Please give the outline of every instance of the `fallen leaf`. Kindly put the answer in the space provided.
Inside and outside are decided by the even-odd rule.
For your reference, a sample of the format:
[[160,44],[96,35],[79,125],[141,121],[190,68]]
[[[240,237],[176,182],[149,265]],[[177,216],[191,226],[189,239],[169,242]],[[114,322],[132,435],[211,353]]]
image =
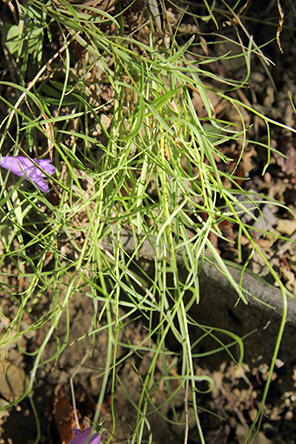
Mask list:
[[284,155],[287,157],[284,157],[279,154],[275,154],[277,165],[281,166],[282,172],[283,172],[288,175],[295,175],[296,167],[296,151],[292,144],[288,144],[288,148]]
[[74,414],[72,406],[70,405],[66,396],[64,387],[62,385],[58,385],[55,390],[55,397],[53,411],[53,417],[62,440],[62,444],[66,444],[69,441],[74,437],[72,429],[75,424]]
[[282,234],[285,234],[289,236],[296,230],[296,219],[291,219],[293,220],[287,219],[279,219],[278,222],[276,229]]
[[29,379],[24,370],[9,362],[0,362],[0,391],[3,397],[10,402],[14,401],[24,394],[29,383]]

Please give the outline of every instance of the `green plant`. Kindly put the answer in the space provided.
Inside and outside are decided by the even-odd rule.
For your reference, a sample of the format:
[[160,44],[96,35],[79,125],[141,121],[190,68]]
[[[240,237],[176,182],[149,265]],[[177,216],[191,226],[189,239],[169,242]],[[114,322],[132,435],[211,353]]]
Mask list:
[[[238,252],[242,235],[246,237],[253,249],[262,254],[249,232],[249,224],[242,222],[241,214],[246,214],[256,220],[253,209],[258,209],[258,202],[241,186],[235,169],[223,171],[220,166],[233,162],[220,148],[230,142],[240,147],[239,165],[249,138],[242,110],[264,119],[268,134],[270,125],[285,126],[262,115],[229,94],[247,84],[251,68],[251,57],[261,53],[250,37],[247,47],[239,42],[247,76],[241,81],[219,78],[203,65],[233,57],[229,53],[219,57],[192,56],[196,43],[193,36],[183,46],[177,43],[176,36],[182,17],[166,36],[159,35],[159,21],[155,4],[147,13],[151,15],[148,23],[141,23],[136,31],[126,33],[125,15],[130,13],[128,7],[110,14],[90,6],[79,7],[63,2],[42,2],[35,0],[21,7],[23,20],[29,24],[30,34],[25,38],[14,25],[7,26],[4,43],[11,56],[23,63],[19,82],[1,81],[0,85],[13,91],[19,96],[16,102],[3,96],[2,100],[8,110],[8,116],[2,122],[1,152],[11,143],[10,155],[52,152],[58,172],[51,182],[55,195],[54,202],[37,191],[9,184],[10,176],[2,177],[1,204],[1,263],[2,290],[9,293],[17,309],[1,340],[4,352],[9,357],[9,347],[27,333],[39,329],[45,332],[41,345],[35,349],[30,381],[26,391],[13,405],[31,393],[40,367],[52,361],[57,365],[63,352],[69,345],[70,326],[69,303],[78,290],[93,302],[93,324],[76,342],[93,339],[107,329],[108,337],[104,369],[99,371],[101,391],[93,421],[97,423],[110,376],[112,394],[120,377],[117,373],[117,348],[126,349],[125,359],[133,355],[142,357],[153,350],[147,374],[138,376],[142,389],[137,403],[132,397],[127,387],[121,386],[137,413],[135,429],[131,432],[131,443],[142,442],[146,431],[152,440],[149,422],[151,411],[161,412],[161,406],[154,405],[150,394],[161,389],[174,414],[174,422],[178,422],[174,404],[181,390],[185,388],[185,439],[190,421],[196,421],[201,443],[204,439],[198,411],[197,383],[204,380],[211,388],[213,381],[206,375],[196,377],[194,349],[189,329],[193,326],[201,331],[201,340],[209,335],[217,341],[217,350],[225,349],[238,366],[243,361],[243,341],[238,335],[223,330],[229,341],[221,342],[219,330],[198,324],[190,317],[189,308],[200,300],[199,274],[202,261],[211,261],[233,285],[242,301],[246,302],[243,289],[232,277],[219,253],[210,240],[211,234],[228,242],[220,229],[223,221],[233,225],[238,232]],[[237,123],[217,118],[208,95],[209,89],[235,108],[240,119]],[[120,334],[139,314],[145,319],[147,334],[138,344],[120,338]],[[54,26],[63,42],[54,56],[45,54],[43,48],[44,29],[51,35]],[[142,270],[138,262],[145,241],[154,251],[154,275]],[[284,314],[271,368],[274,364],[284,328],[287,292],[271,266],[270,271],[282,290]],[[207,112],[201,119],[192,103],[192,90],[198,94]],[[171,332],[182,351],[170,353],[166,341]],[[44,294],[52,300],[45,315],[37,315]],[[38,62],[31,81],[24,81],[30,59]],[[127,229],[134,242],[134,251],[127,252],[124,237]],[[187,270],[186,281],[180,276],[179,257],[183,257]],[[268,378],[261,408],[254,424],[261,421],[269,382]],[[12,272],[19,282],[10,284],[6,264],[12,264]],[[230,350],[233,343],[239,344],[240,358],[236,361]],[[46,347],[55,337],[56,351],[46,356]],[[66,312],[66,334],[59,336],[59,327]],[[157,361],[163,361],[164,372],[156,376]],[[113,423],[112,433],[116,433],[114,405],[111,400]],[[209,7],[206,20],[214,19],[214,9]],[[272,149],[269,138],[265,147],[269,155]],[[172,376],[172,370],[177,364],[180,373]],[[24,316],[28,318],[27,328],[22,330]],[[141,36],[141,26],[147,31],[148,38]],[[172,379],[179,383],[174,391],[171,386]],[[193,412],[193,419],[187,415],[189,404]],[[168,11],[163,10],[164,18],[169,21]],[[92,342],[89,347],[90,356],[94,347]],[[217,86],[208,86],[207,79]]]

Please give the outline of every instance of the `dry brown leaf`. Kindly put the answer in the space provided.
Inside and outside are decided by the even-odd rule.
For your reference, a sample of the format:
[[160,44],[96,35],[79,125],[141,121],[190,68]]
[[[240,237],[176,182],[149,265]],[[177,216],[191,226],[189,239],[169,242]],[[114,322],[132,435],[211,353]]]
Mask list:
[[275,155],[277,163],[281,168],[284,173],[288,175],[295,175],[296,169],[296,151],[292,144],[289,144],[287,150],[285,154],[286,157],[284,157],[279,154]]
[[27,388],[29,384],[29,379],[24,370],[11,363],[9,362],[0,362],[0,391],[3,397],[10,402],[16,401],[19,397],[23,395]]
[[62,444],[66,444],[69,441],[74,437],[72,430],[73,426],[76,425],[74,417],[74,412],[72,407],[69,403],[65,393],[64,387],[62,385],[58,385],[55,390],[55,397],[53,411],[53,417],[62,440]]
[[277,231],[283,234],[290,236],[296,229],[296,219],[291,219],[293,220],[287,219],[279,219],[276,227]]
[[283,50],[280,41],[280,34],[282,30],[282,26],[284,21],[284,13],[279,0],[277,0],[277,4],[280,17],[278,25],[278,28],[276,34],[276,40],[279,48],[281,52],[282,54],[283,52]]

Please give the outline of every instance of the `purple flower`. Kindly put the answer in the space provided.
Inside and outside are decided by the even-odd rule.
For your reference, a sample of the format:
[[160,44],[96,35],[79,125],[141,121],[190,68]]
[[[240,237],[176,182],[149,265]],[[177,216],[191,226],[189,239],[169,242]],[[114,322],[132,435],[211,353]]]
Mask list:
[[[48,186],[45,180],[46,175],[39,169],[33,163],[29,158],[17,156],[16,157],[8,156],[3,156],[0,160],[0,166],[10,171],[18,176],[23,177],[27,180],[33,182],[42,192],[47,193],[49,190]],[[49,162],[52,162],[48,159],[33,159],[36,164],[45,171],[49,175],[53,175],[57,169]]]
[[[78,430],[80,429],[73,428],[73,432],[75,437],[69,441],[68,440],[68,444],[84,444],[86,441],[90,433],[91,429],[92,428],[88,428],[83,431]],[[101,438],[101,437],[98,433],[94,433],[96,434],[93,434],[88,442],[88,444],[98,444]]]

